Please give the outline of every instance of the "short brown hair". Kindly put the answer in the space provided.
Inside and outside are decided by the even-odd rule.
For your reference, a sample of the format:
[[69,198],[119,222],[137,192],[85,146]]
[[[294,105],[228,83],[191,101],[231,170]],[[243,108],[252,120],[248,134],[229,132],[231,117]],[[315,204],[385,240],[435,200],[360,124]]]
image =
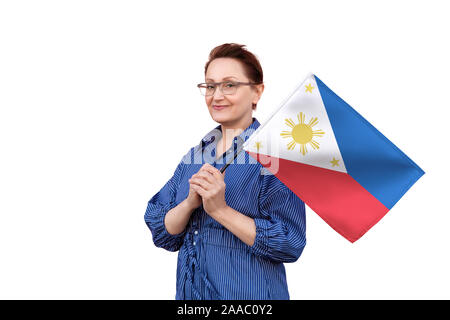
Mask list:
[[[250,81],[258,84],[263,83],[263,71],[259,61],[257,57],[252,53],[245,48],[244,49],[245,45],[234,43],[226,43],[212,49],[209,55],[209,59],[205,66],[205,77],[209,65],[214,59],[219,58],[225,57],[232,58],[236,59],[242,63],[244,70],[245,74]],[[253,104],[253,110],[257,109],[256,108],[256,104]]]

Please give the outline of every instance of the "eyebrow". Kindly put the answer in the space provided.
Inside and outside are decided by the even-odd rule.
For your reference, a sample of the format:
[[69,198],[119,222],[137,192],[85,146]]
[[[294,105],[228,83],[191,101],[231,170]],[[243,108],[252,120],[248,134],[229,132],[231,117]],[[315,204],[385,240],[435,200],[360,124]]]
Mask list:
[[[233,78],[238,79],[236,77],[230,76],[226,76],[228,77],[224,77],[222,80],[230,79]],[[213,81],[215,80],[209,78],[205,80],[207,80],[208,81],[210,80]]]

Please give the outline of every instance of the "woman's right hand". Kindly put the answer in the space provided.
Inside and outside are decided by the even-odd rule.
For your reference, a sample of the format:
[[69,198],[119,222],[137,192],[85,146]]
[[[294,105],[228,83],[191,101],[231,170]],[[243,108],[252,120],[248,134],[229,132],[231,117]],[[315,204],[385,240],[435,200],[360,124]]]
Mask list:
[[189,193],[186,199],[186,200],[190,207],[194,209],[198,207],[202,204],[202,199],[200,195],[193,189],[191,184],[190,183],[189,192]]

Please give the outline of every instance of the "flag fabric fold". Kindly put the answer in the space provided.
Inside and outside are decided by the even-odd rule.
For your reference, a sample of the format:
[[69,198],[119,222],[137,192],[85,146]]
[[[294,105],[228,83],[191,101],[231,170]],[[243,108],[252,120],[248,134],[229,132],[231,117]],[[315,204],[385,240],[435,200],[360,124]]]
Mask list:
[[316,75],[310,74],[291,94],[271,116],[268,120],[257,129],[243,145],[243,149],[265,167],[290,189],[336,231],[351,242],[358,240],[386,214],[424,173],[413,161],[349,105],[324,84]]

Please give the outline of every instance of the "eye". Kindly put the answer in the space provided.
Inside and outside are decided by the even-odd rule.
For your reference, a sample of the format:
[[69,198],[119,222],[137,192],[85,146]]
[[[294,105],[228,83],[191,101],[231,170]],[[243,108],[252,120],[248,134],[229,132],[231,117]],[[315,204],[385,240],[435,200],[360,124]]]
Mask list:
[[214,85],[208,84],[207,83],[206,88],[209,89],[214,88]]
[[230,82],[229,82],[224,85],[230,88],[235,86],[237,84]]

